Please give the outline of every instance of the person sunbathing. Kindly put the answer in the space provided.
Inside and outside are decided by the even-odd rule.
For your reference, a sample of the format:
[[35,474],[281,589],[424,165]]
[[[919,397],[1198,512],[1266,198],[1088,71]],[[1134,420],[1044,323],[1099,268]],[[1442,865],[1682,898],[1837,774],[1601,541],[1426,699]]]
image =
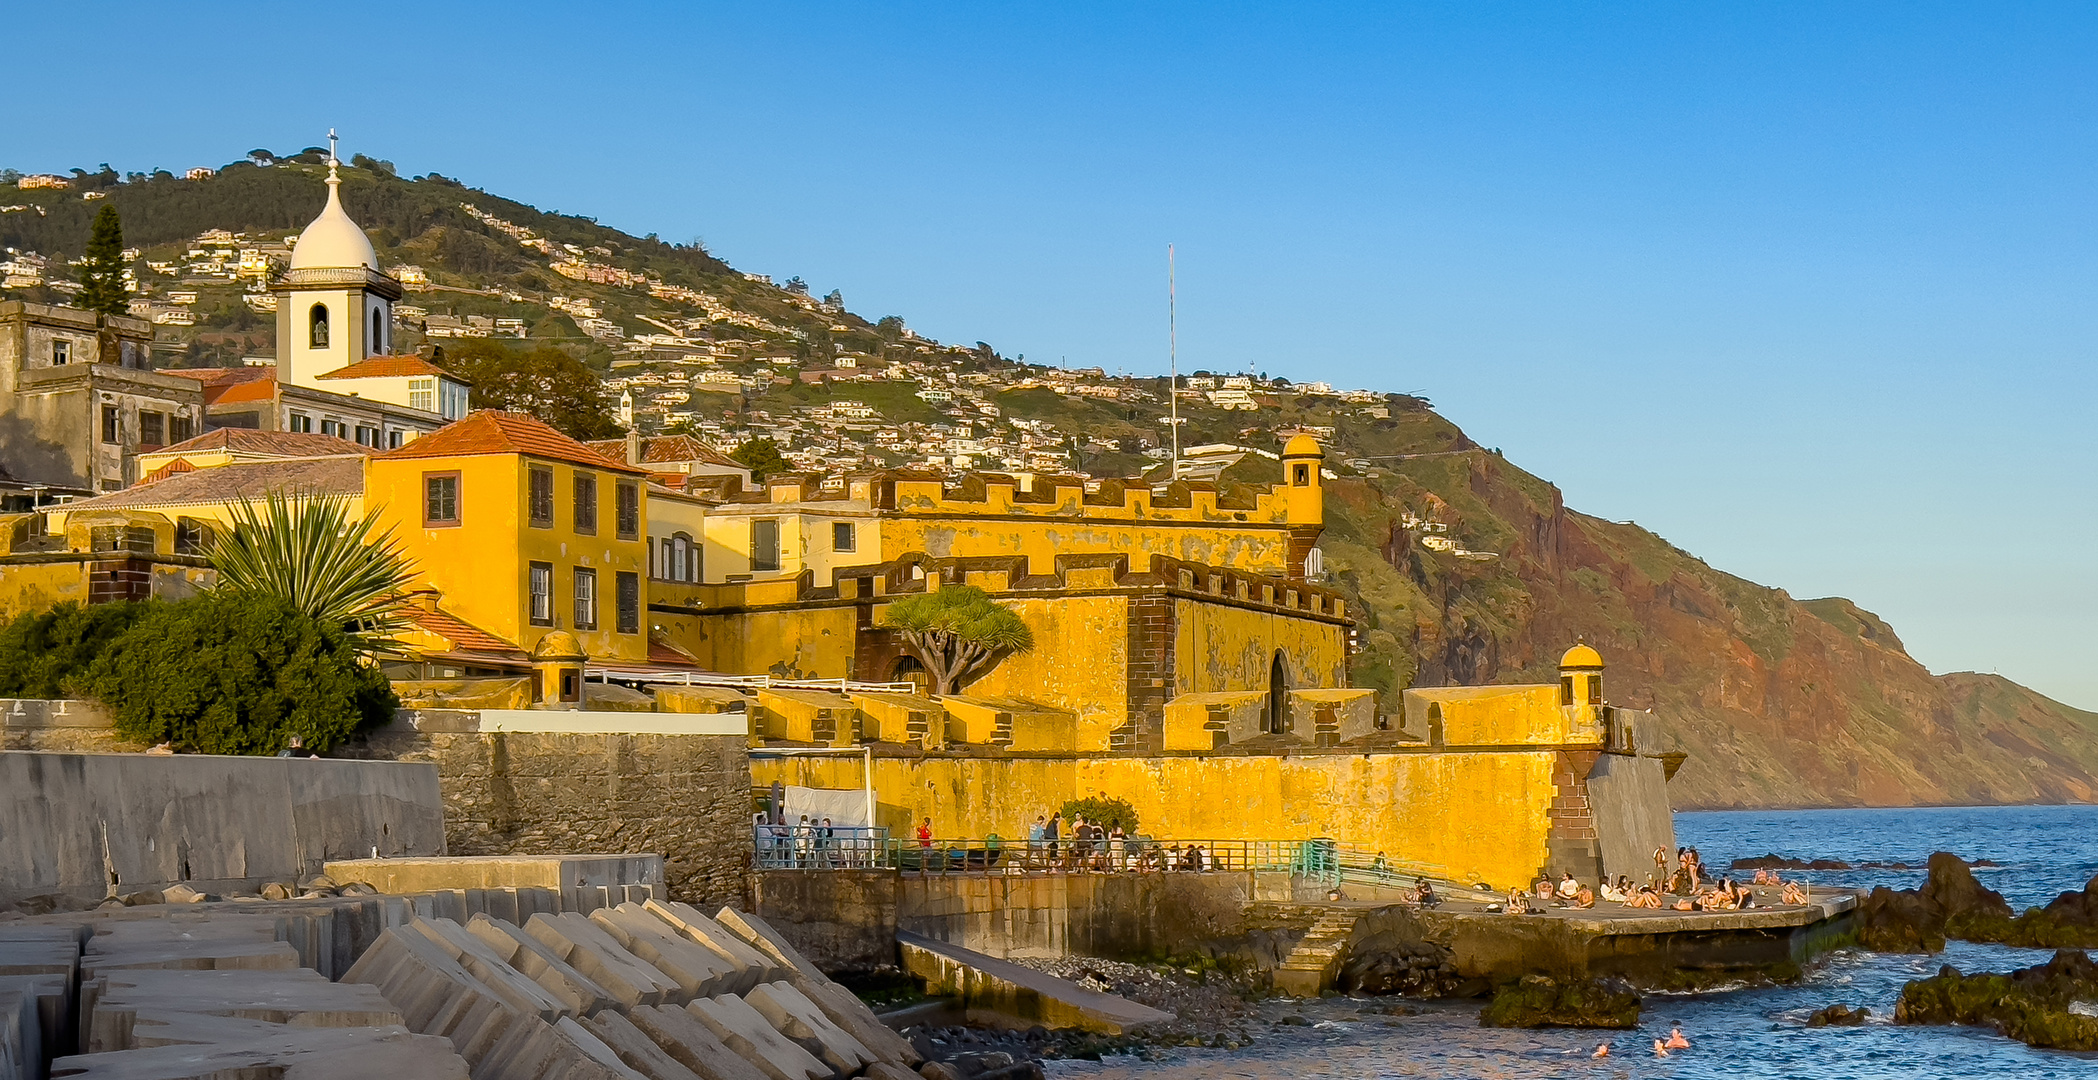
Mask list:
[[1602,900],[1623,904],[1630,898],[1623,888],[1606,883],[1602,885],[1600,892]]
[[1771,877],[1771,871],[1766,868],[1760,868],[1756,870],[1753,880],[1754,884],[1759,885],[1767,885],[1772,884]]
[[1786,882],[1781,897],[1782,903],[1789,905],[1802,905],[1807,904],[1809,895],[1807,887],[1801,882]]
[[1581,887],[1570,871],[1566,871],[1557,886],[1557,893],[1561,899],[1571,899],[1580,891]]
[[1660,893],[1649,886],[1638,891],[1627,903],[1629,907],[1645,909],[1660,909],[1663,905]]
[[1593,889],[1583,885],[1577,891],[1574,898],[1570,901],[1571,907],[1585,909],[1594,908],[1596,901],[1596,894]]
[[1511,889],[1505,907],[1505,911],[1510,914],[1527,914],[1530,910],[1529,894],[1519,889]]
[[1551,881],[1548,877],[1539,879],[1533,887],[1533,891],[1538,901],[1542,904],[1547,903],[1554,898],[1555,892]]

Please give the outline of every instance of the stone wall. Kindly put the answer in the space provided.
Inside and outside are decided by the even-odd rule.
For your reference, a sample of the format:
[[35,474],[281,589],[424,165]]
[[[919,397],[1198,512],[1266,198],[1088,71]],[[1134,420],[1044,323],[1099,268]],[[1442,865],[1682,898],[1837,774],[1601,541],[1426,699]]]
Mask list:
[[385,762],[180,755],[0,752],[0,905],[27,897],[64,893],[90,900],[185,882],[207,893],[254,889],[267,882],[294,882],[319,872],[324,860],[351,856],[442,855],[446,851],[435,768]]
[[96,703],[81,700],[0,699],[0,750],[75,753],[135,752],[145,750],[145,746],[125,742],[114,731],[109,713]]
[[448,847],[452,855],[555,854],[586,852],[653,852],[663,854],[670,897],[702,905],[742,902],[742,874],[750,855],[751,785],[746,735],[661,733],[693,728],[703,718],[690,714],[536,712],[541,728],[592,727],[588,719],[616,716],[615,731],[485,730],[479,713],[417,710],[344,751],[364,756],[435,763],[441,777]]

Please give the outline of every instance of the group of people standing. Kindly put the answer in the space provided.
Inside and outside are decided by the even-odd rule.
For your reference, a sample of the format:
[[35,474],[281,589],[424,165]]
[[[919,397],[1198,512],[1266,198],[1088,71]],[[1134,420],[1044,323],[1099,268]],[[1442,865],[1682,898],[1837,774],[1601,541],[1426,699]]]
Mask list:
[[753,825],[761,864],[770,868],[816,869],[867,864],[871,855],[862,839],[855,834],[860,830],[847,829],[844,837],[827,816],[813,822],[807,815],[801,815],[798,824],[789,824],[784,818],[761,812],[754,814]]

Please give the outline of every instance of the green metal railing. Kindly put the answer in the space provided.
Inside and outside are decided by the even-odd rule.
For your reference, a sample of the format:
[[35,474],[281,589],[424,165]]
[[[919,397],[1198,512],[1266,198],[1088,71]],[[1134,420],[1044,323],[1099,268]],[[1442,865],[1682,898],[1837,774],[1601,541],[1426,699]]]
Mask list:
[[1224,838],[1161,838],[1144,836],[1100,839],[1012,840],[1000,836],[915,838],[889,836],[887,829],[835,829],[829,837],[801,835],[800,830],[759,826],[754,834],[755,864],[760,869],[832,870],[837,869],[891,869],[919,873],[1025,873],[1279,872],[1332,886],[1355,884],[1403,887],[1420,878],[1448,882],[1443,867],[1410,860],[1395,860],[1364,848],[1340,844],[1329,838],[1285,841]]

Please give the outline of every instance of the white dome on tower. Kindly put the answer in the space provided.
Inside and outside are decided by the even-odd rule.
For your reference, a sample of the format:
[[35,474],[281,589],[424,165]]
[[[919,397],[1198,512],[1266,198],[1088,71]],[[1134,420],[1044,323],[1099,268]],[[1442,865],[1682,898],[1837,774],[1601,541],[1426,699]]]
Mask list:
[[345,213],[339,198],[340,179],[335,175],[335,164],[331,157],[328,184],[328,201],[322,212],[300,235],[293,250],[290,270],[362,268],[379,270],[376,251],[363,230]]

